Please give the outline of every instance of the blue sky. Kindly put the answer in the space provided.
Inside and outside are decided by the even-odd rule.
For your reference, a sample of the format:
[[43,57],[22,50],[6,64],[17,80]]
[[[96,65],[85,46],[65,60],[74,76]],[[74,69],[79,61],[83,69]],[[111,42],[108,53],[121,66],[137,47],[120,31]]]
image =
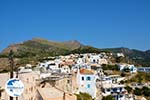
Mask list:
[[148,0],[0,0],[0,50],[1,50],[8,46],[8,45],[37,37],[45,38],[49,40],[62,41],[73,40],[77,40],[86,45],[91,45],[95,47],[102,48],[125,47],[134,49],[145,50],[150,49],[150,1]]

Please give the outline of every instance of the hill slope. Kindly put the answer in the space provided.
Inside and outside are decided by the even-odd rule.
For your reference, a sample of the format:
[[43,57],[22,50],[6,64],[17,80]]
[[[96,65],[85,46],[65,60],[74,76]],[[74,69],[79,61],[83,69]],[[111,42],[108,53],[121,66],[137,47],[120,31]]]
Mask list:
[[113,48],[103,49],[103,50],[115,53],[121,53],[125,54],[126,57],[135,64],[147,67],[149,66],[150,68],[150,50],[144,51],[137,50],[133,49],[130,49],[122,47],[120,48]]
[[[15,58],[19,58],[19,64],[34,63],[38,61],[40,59],[44,57],[60,55],[64,55],[74,53],[97,53],[104,52],[121,53],[125,54],[127,60],[128,60],[137,65],[146,66],[150,66],[150,50],[144,51],[137,50],[133,49],[123,48],[124,47],[118,48],[113,48],[103,49],[95,48],[91,46],[87,46],[83,45],[77,41],[75,40],[63,42],[49,41],[45,39],[38,38],[34,38],[34,39],[22,42],[22,43],[15,44],[11,45],[5,49],[0,53],[0,59],[8,57],[8,54],[11,49],[12,51],[13,49]],[[0,61],[2,61],[1,59]],[[0,66],[1,68],[1,64]],[[4,67],[4,64],[3,65]]]
[[77,49],[82,46],[83,46],[83,45],[79,43],[80,42],[73,40],[75,41],[60,42],[50,41],[43,39],[39,38],[35,38],[31,40],[30,40],[20,43],[12,45],[11,45],[7,48],[3,50],[1,54],[8,54],[10,50],[13,50],[15,54],[16,57],[28,57],[37,55],[41,55],[42,54],[43,56],[47,54],[51,55],[64,54],[69,51],[76,49]]

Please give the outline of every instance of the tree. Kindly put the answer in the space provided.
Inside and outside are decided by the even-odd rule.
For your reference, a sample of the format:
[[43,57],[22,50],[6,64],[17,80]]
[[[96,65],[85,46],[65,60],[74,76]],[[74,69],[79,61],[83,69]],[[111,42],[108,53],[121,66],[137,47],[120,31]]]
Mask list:
[[77,95],[77,100],[92,100],[92,96],[87,93],[85,93],[80,92],[80,93],[75,95]]
[[124,62],[124,59],[126,58],[119,56],[121,57],[116,57],[116,62],[119,63]]
[[105,96],[101,99],[104,100],[116,100],[112,97],[114,96],[109,95],[107,96]]
[[125,89],[129,92],[127,93],[131,93],[132,89],[130,86],[126,86]]
[[133,92],[134,94],[139,96],[143,94],[142,93],[141,89],[137,88],[135,88],[135,90]]
[[125,77],[126,76],[125,72],[122,72],[121,75],[121,77]]
[[102,66],[103,70],[112,70],[119,71],[119,67],[116,65],[109,65],[103,64]]
[[150,96],[150,88],[147,87],[143,87],[142,89],[144,96],[148,96],[146,97]]

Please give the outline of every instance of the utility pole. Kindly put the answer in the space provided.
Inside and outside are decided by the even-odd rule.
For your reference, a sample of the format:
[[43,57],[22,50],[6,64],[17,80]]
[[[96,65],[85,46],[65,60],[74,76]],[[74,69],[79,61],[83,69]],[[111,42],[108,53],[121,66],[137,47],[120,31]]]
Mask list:
[[[18,67],[17,69],[16,78],[18,78]],[[16,100],[18,100],[18,97],[16,97]]]
[[[13,55],[13,51],[11,49],[10,51],[8,59],[10,64],[10,78],[13,78],[13,72],[14,68],[13,70],[14,64]],[[10,96],[10,100],[13,100],[13,97]]]

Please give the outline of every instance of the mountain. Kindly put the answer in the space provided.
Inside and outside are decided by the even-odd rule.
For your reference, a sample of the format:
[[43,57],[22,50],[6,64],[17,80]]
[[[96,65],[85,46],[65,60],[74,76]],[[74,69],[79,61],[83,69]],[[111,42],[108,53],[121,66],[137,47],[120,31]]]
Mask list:
[[44,57],[60,55],[65,55],[72,51],[73,50],[77,49],[84,46],[85,45],[83,45],[79,42],[75,40],[68,41],[62,42],[50,41],[45,39],[39,38],[34,38],[31,40],[25,41],[21,43],[13,44],[4,49],[0,54],[0,68],[3,68],[9,65],[8,58],[7,60],[10,50],[13,50],[14,54],[15,61],[17,59],[16,63],[19,67],[19,65],[23,65],[29,63],[33,64],[35,65],[39,60],[44,58]]
[[79,43],[79,42],[75,40],[63,42],[48,41],[48,40],[40,38],[35,38],[31,40],[30,40],[20,43],[14,44],[9,46],[5,49],[3,50],[1,54],[8,54],[10,50],[13,50],[15,54],[15,56],[19,57],[28,56],[26,57],[33,56],[34,56],[38,54],[48,54],[53,55],[54,53],[57,54],[65,54],[63,53],[68,52],[72,50],[77,49],[82,46],[83,46],[83,45]]
[[[129,61],[134,64],[137,65],[146,66],[150,66],[150,50],[144,51],[143,51],[132,49],[122,47],[118,48],[113,48],[101,49],[90,46],[86,46],[75,40],[68,41],[62,42],[50,41],[45,39],[39,38],[34,38],[34,39],[15,44],[9,46],[0,53],[0,63],[0,68],[4,66],[4,62],[4,60],[8,60],[3,58],[8,58],[8,55],[11,49],[14,53],[14,58],[16,58],[18,66],[19,65],[25,64],[29,63],[34,64],[38,61],[44,57],[52,56],[63,55],[74,53],[94,53],[107,52],[108,54],[111,53],[123,53],[125,56],[125,62]],[[114,57],[113,61],[115,61],[116,58]],[[8,65],[8,61],[5,61],[7,64]],[[2,63],[3,63],[3,65],[1,65]]]
[[131,61],[133,61],[131,62],[137,65],[146,66],[144,67],[150,66],[150,50],[144,51],[137,50],[135,49],[131,49],[122,47],[120,48],[110,48],[104,49],[102,50],[108,51],[114,53],[122,53]]

